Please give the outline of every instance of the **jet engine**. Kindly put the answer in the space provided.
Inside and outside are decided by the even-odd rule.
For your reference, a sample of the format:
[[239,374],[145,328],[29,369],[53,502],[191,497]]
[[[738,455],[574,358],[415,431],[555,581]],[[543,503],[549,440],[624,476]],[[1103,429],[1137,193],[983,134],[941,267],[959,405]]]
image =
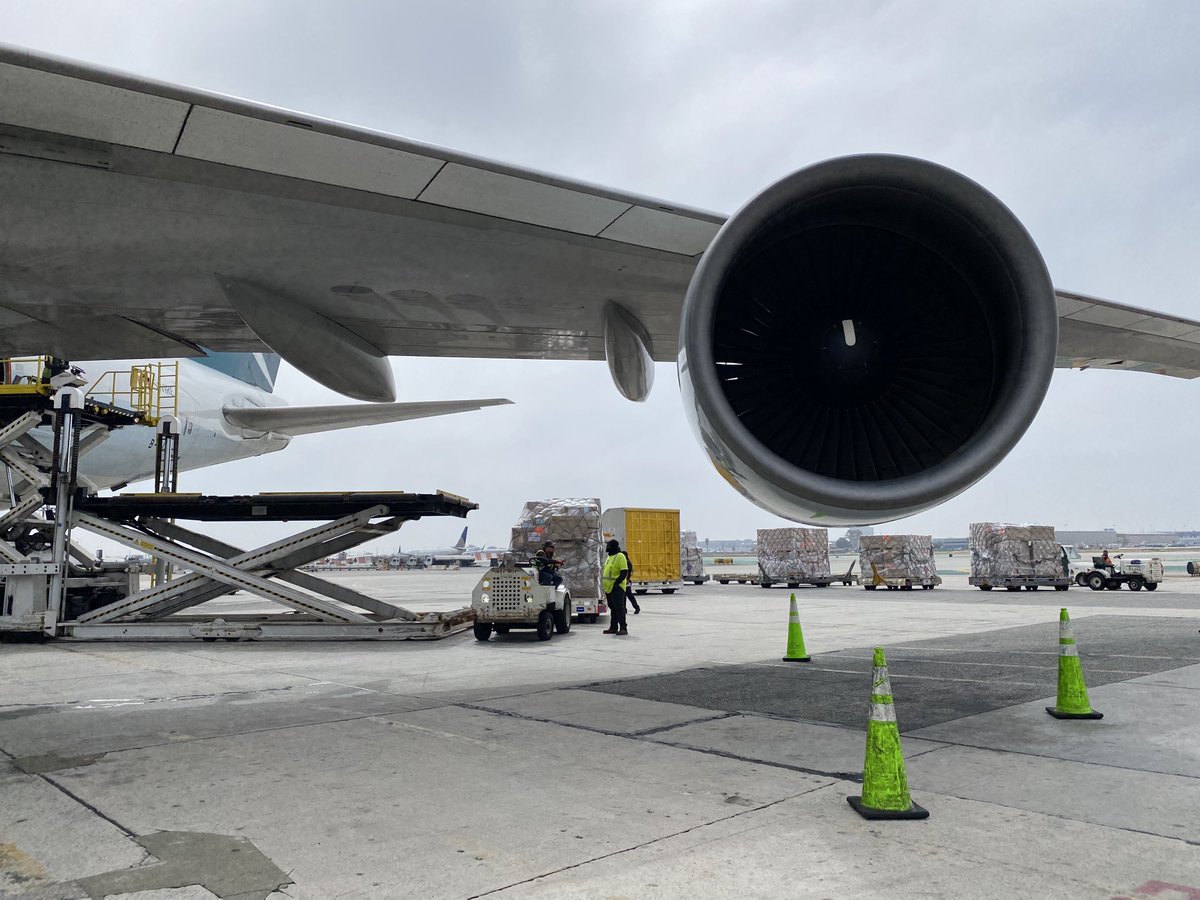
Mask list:
[[998,464],[1023,435],[1041,405],[1051,377],[1058,341],[1058,320],[1053,285],[1034,241],[1013,214],[994,196],[960,174],[920,159],[865,154],[830,160],[796,172],[764,190],[728,220],[707,250],[690,283],[682,314],[678,366],[682,393],[696,432],[718,469],[736,488],[766,509],[790,519],[824,525],[872,524],[914,514],[962,492]]

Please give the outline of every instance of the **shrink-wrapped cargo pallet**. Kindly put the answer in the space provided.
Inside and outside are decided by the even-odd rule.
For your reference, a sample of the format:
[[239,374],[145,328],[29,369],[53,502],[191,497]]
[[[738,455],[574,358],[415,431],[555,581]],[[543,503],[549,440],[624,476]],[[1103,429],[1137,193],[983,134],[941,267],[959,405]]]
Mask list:
[[691,578],[702,578],[705,574],[703,559],[698,545],[696,533],[692,531],[680,532],[680,544],[681,576],[686,579]]
[[556,498],[526,503],[512,532],[510,550],[522,557],[532,557],[548,539],[556,542],[555,557],[564,560],[559,570],[574,600],[598,600],[601,596],[600,574],[603,545],[600,531],[601,509],[598,499]]
[[879,535],[863,535],[858,541],[858,566],[864,584],[868,583],[877,573],[882,579],[910,581],[914,584],[925,584],[937,580],[937,566],[933,558],[933,537],[927,534],[883,534]]
[[1001,523],[982,522],[970,524],[971,574],[972,579],[992,579],[1017,578],[1052,579],[1064,577],[1061,546],[1057,543],[1053,526],[1039,525],[1017,525]]
[[791,528],[761,529],[757,530],[758,558],[760,576],[765,583],[831,581],[828,551],[828,534],[826,529]]

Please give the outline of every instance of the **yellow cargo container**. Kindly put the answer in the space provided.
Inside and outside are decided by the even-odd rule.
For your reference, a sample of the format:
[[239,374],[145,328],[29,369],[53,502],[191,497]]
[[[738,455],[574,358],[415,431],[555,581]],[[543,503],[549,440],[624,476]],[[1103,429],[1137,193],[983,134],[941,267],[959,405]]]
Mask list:
[[679,509],[612,508],[602,512],[601,528],[605,541],[615,538],[628,551],[633,564],[632,583],[639,593],[649,589],[661,589],[665,593],[672,593],[681,585],[681,564],[679,544]]

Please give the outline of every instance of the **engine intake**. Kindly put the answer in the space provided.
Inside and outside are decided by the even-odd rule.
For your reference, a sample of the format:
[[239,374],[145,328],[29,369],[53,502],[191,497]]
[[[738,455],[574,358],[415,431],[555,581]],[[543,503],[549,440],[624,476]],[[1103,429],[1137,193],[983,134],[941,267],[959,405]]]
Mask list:
[[1049,385],[1058,343],[1058,319],[1052,284],[1036,245],[1012,212],[979,185],[944,167],[907,157],[868,155],[830,160],[796,172],[763,191],[725,223],[689,283],[681,321],[679,380],[698,435],[722,474],[761,507],[791,519],[829,525],[871,524],[917,513],[961,492],[991,470],[1016,444],[1034,418]]

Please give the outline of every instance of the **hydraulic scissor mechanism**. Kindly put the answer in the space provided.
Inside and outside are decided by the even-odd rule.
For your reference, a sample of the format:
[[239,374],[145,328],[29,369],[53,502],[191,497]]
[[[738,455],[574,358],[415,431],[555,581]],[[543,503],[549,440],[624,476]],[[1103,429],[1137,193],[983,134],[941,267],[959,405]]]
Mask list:
[[[426,516],[464,516],[478,505],[450,493],[293,493],[229,497],[178,494],[179,422],[171,415],[157,419],[155,493],[99,497],[78,486],[78,459],[118,425],[96,418],[78,388],[66,387],[45,398],[44,408],[0,408],[0,463],[3,467],[9,506],[0,513],[0,634],[28,633],[82,639],[206,639],[437,638],[469,627],[473,617],[469,607],[449,613],[420,614],[299,570],[305,564],[395,532],[406,522]],[[176,521],[287,521],[319,523],[288,537],[248,551],[181,525]],[[155,558],[155,579],[146,587],[145,564],[94,558],[71,538],[73,529],[83,529]],[[283,608],[284,613],[227,612],[211,603],[238,590]],[[54,428],[49,450],[29,435],[41,424]]]

